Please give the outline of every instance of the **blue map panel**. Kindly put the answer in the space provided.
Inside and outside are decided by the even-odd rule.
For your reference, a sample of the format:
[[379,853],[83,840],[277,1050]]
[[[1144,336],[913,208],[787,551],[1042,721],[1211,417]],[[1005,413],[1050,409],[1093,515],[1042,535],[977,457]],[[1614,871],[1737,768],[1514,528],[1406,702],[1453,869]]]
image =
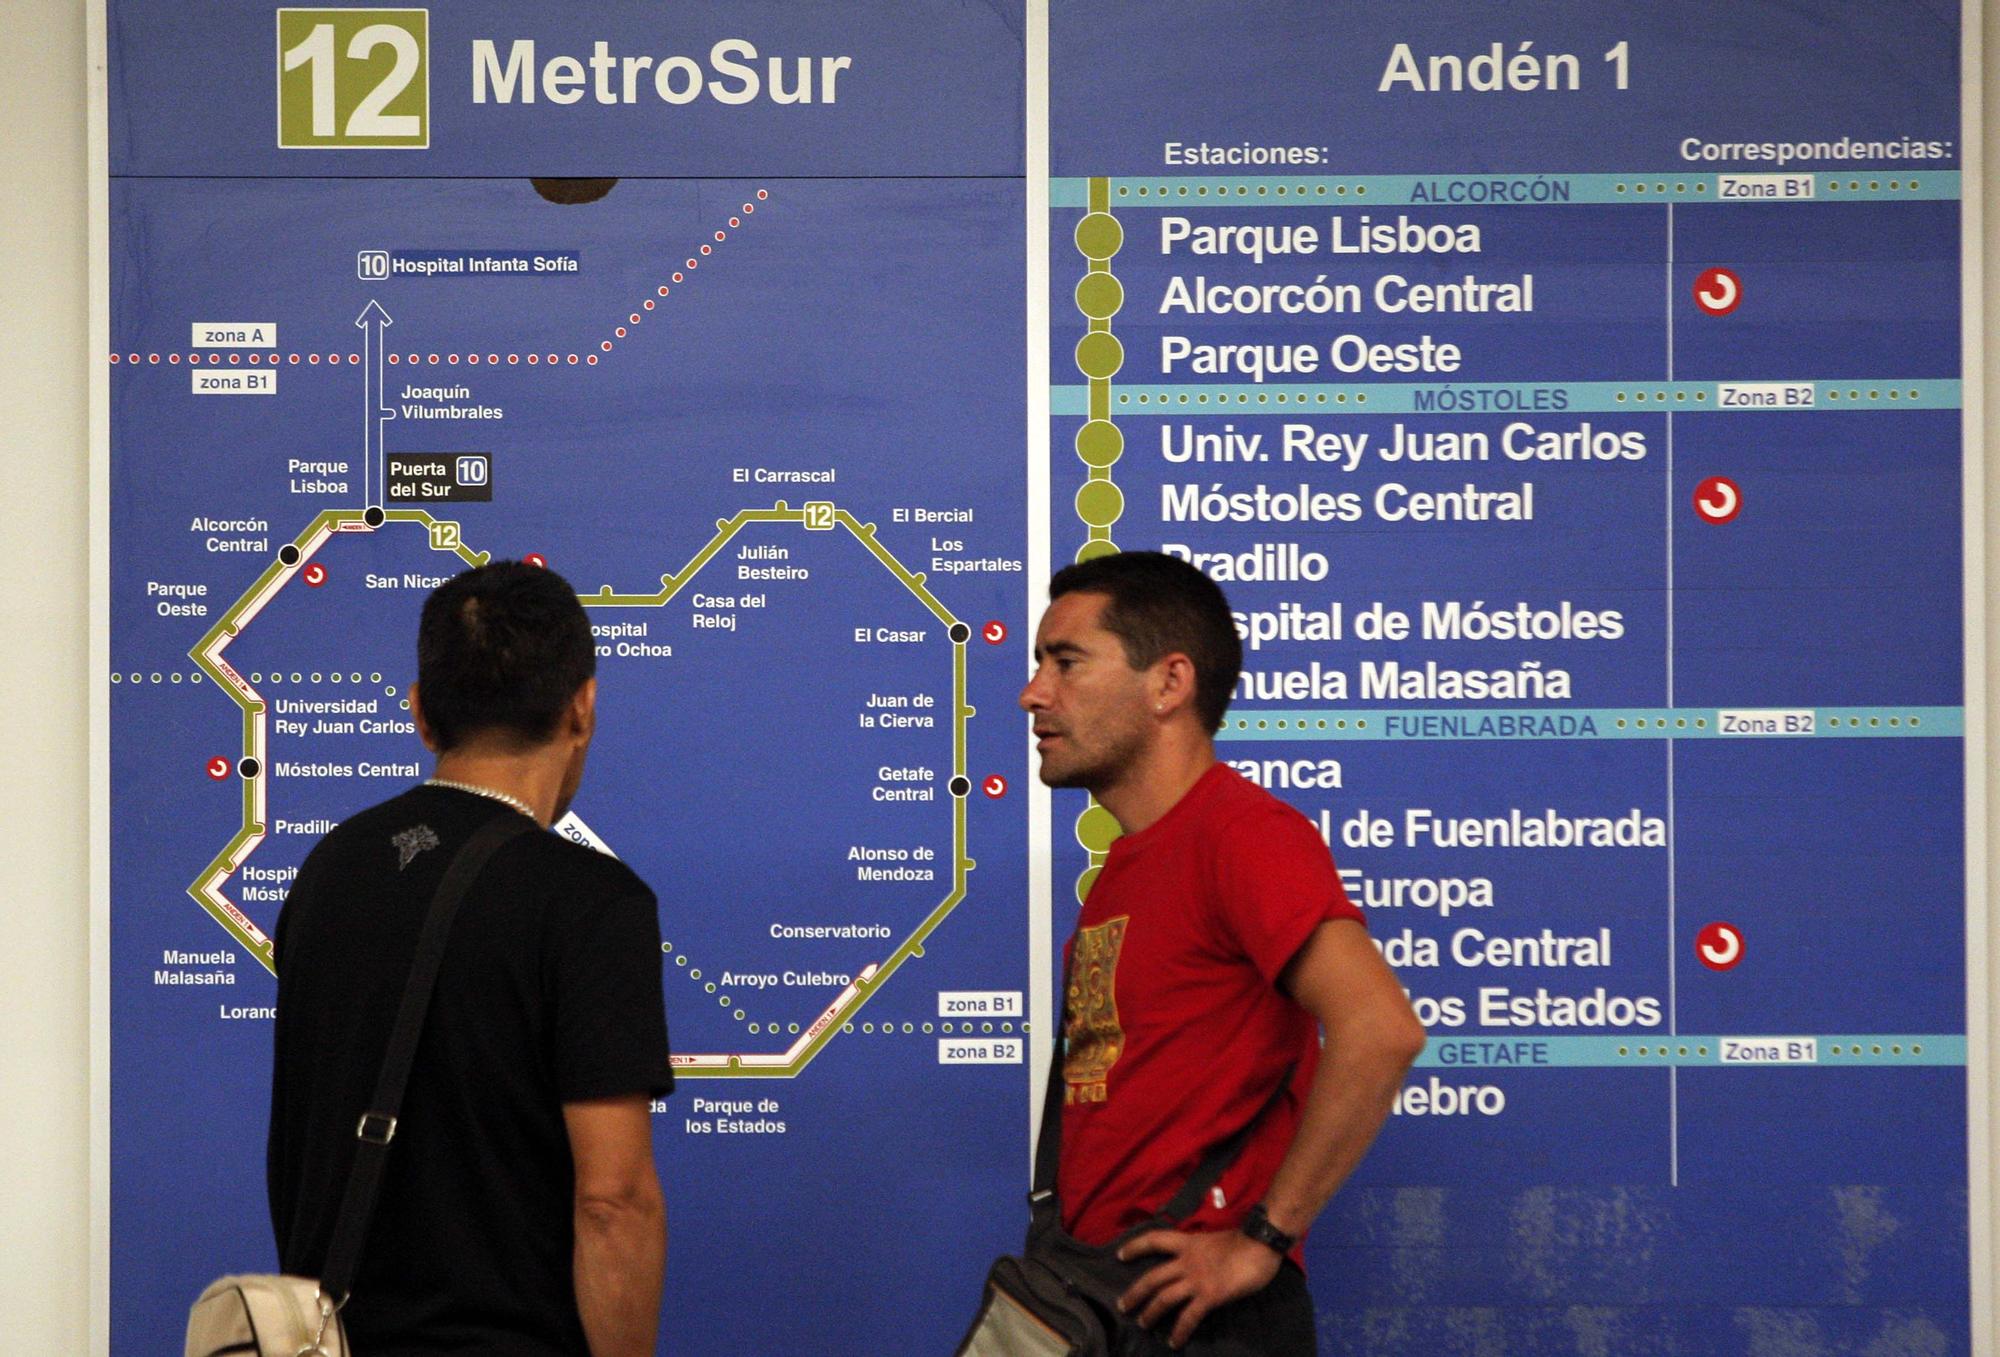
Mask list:
[[1047,568],[1120,547],[1169,550],[1213,574],[1236,608],[1247,662],[1217,750],[1315,821],[1431,1036],[1378,1142],[1306,1244],[1323,1351],[1386,1357],[1782,1357],[1966,1353],[1972,1344],[1967,1101],[1982,1105],[1984,971],[1969,953],[1967,697],[1983,610],[1963,544],[1977,516],[1964,313],[1963,7],[1941,1],[1490,5],[1441,0],[1040,0],[362,7],[107,0],[108,575],[98,598],[109,637],[109,1308],[115,1355],[173,1350],[181,1308],[219,1268],[269,1268],[263,1173],[275,918],[315,838],[428,770],[406,708],[418,607],[438,581],[485,559],[538,559],[576,586],[599,639],[601,734],[564,834],[626,860],[657,889],[678,1088],[653,1117],[674,1232],[662,1351],[824,1357],[950,1351],[992,1256],[1018,1246],[1047,967],[1103,857],[1080,793],[1057,792],[1039,824],[1017,695]]
[[[1320,1220],[1306,1247],[1324,1351],[1389,1355],[1963,1353],[1971,1343],[1967,1176],[1967,982],[1966,693],[1965,525],[1961,279],[1959,9],[1955,5],[1185,4],[1084,0],[1051,8],[1051,531],[1057,561],[1123,548],[1166,549],[1215,574],[1237,610],[1248,666],[1222,733],[1221,754],[1315,819],[1432,1036],[1373,1152]],[[1061,831],[1084,807],[1056,794],[1058,926],[1102,860]]]
[[[655,1106],[655,1141],[675,1231],[665,1341],[674,1352],[877,1351],[874,1332],[936,1352],[957,1338],[962,1306],[913,1310],[876,1278],[970,1300],[987,1259],[1015,1241],[1028,1135],[1026,765],[1015,696],[1026,611],[1025,250],[1020,7],[923,4],[856,20],[782,6],[486,6],[428,13],[428,147],[287,149],[272,143],[273,8],[111,5],[111,798],[111,1330],[116,1354],[175,1349],[181,1309],[218,1268],[271,1268],[263,1169],[273,993],[270,938],[289,880],[320,832],[428,769],[407,712],[417,611],[435,583],[486,558],[538,558],[578,588],[598,637],[602,718],[585,785],[561,831],[623,858],[657,889],[678,1090]],[[506,56],[525,38],[540,72],[562,53],[693,54],[716,79],[715,44],[739,40],[770,53],[848,59],[813,103],[645,102],[467,102],[482,39]],[[549,173],[616,177],[607,187],[532,182]]]

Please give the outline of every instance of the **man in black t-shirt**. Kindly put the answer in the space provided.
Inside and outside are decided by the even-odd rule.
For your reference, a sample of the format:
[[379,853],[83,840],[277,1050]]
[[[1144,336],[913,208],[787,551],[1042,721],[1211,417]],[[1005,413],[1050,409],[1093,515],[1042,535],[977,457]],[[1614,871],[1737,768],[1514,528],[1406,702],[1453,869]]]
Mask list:
[[[475,879],[450,933],[344,1322],[355,1349],[368,1357],[452,1353],[650,1357],[655,1345],[665,1250],[665,1212],[652,1152],[649,1100],[671,1089],[655,896],[621,862],[544,831],[511,838]],[[594,650],[586,618],[569,584],[541,567],[507,561],[465,572],[440,587],[424,605],[411,708],[424,743],[439,755],[434,779],[344,821],[309,854],[286,900],[275,935],[279,988],[267,1171],[272,1217],[283,1271],[318,1276],[330,1243],[362,1112],[368,1107],[427,908],[453,855],[474,831],[497,816],[527,815],[545,829],[564,813],[579,784],[595,721]]]

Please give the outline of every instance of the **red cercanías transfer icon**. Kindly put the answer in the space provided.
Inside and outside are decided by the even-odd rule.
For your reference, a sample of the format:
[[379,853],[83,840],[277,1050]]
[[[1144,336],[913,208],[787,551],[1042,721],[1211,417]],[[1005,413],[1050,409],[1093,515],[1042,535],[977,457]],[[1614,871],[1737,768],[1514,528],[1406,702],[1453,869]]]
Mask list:
[[1743,298],[1743,287],[1740,279],[1732,270],[1717,267],[1708,269],[1699,275],[1693,287],[1693,295],[1696,305],[1705,313],[1712,316],[1727,315],[1739,306]]
[[301,577],[308,586],[316,588],[322,586],[326,581],[328,573],[325,567],[319,563],[315,562],[307,565],[301,573]]
[[1741,932],[1732,924],[1718,921],[1710,923],[1701,929],[1696,937],[1695,948],[1698,959],[1710,969],[1718,971],[1730,970],[1740,963],[1744,954],[1744,941]]
[[987,643],[996,645],[1002,643],[1008,634],[1006,626],[998,620],[989,620],[982,629],[982,635]]
[[997,775],[990,775],[982,782],[982,789],[987,798],[998,799],[1005,796],[1007,789],[1007,783],[1004,777]]
[[1739,515],[1743,506],[1742,492],[1735,482],[1725,477],[1715,476],[1703,480],[1696,488],[1692,501],[1696,513],[1704,521],[1711,524],[1721,524],[1729,522]]

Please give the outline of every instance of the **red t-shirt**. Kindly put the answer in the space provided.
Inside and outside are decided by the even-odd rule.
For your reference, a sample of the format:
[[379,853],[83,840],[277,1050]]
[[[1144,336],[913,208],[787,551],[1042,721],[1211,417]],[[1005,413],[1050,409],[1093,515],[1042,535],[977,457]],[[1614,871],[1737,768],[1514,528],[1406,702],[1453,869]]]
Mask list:
[[1250,1121],[1291,1066],[1290,1086],[1266,1115],[1238,1158],[1184,1228],[1231,1229],[1262,1199],[1295,1134],[1320,1052],[1316,1019],[1275,987],[1278,975],[1322,921],[1363,918],[1346,896],[1326,845],[1305,816],[1218,762],[1156,824],[1114,842],[1071,938],[1058,1190],[1066,1230],[1086,1243],[1103,1244],[1153,1215],[1189,1180],[1207,1149]]

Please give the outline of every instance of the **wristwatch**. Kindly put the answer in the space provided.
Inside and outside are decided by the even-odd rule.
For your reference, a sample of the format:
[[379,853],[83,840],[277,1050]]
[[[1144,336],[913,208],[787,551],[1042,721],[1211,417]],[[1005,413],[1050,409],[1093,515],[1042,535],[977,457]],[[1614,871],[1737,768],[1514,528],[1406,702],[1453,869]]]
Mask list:
[[1297,1244],[1296,1238],[1277,1227],[1269,1220],[1264,1203],[1258,1203],[1249,1210],[1240,1227],[1242,1233],[1282,1255],[1288,1254]]

